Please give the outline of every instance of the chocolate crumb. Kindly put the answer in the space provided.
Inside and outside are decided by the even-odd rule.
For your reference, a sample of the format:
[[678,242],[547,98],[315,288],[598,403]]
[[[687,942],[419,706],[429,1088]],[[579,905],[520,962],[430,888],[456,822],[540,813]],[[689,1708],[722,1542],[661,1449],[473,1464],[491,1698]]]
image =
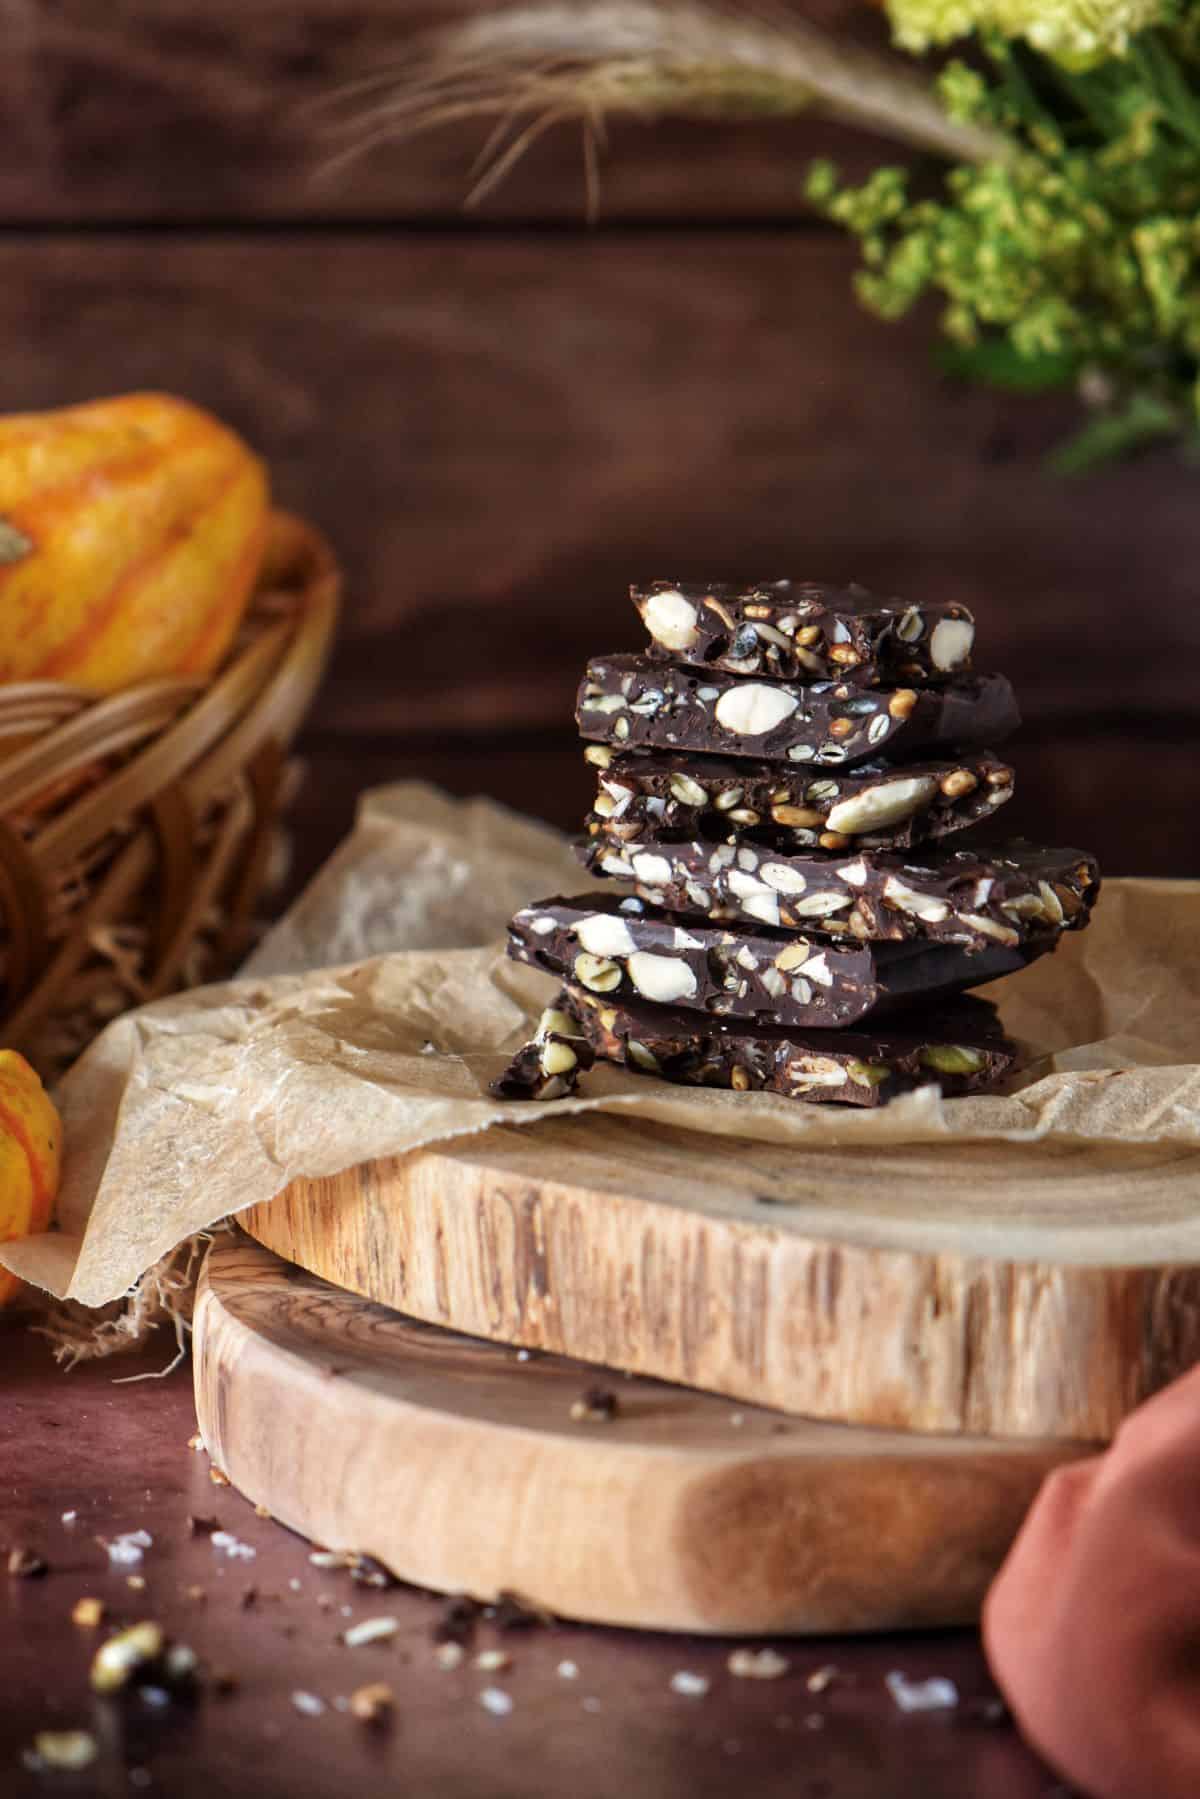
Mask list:
[[259,1590],[254,1586],[249,1586],[243,1590],[240,1600],[241,1609],[251,1609],[257,1604],[259,1597]]
[[433,1632],[435,1643],[455,1643],[465,1647],[472,1640],[481,1609],[478,1602],[463,1594],[449,1600]]
[[209,1517],[189,1514],[187,1522],[190,1536],[211,1535],[220,1528],[219,1520],[214,1516]]
[[618,1415],[619,1402],[616,1394],[611,1390],[593,1386],[571,1405],[570,1416],[576,1422],[610,1422]]
[[399,1584],[389,1569],[375,1558],[365,1553],[356,1553],[350,1560],[351,1579],[357,1584],[379,1589],[394,1587]]
[[550,1627],[556,1622],[552,1614],[510,1590],[502,1590],[499,1594],[495,1606],[489,1609],[494,1622],[501,1631],[530,1628],[535,1626]]
[[50,1565],[38,1551],[26,1546],[18,1546],[11,1549],[7,1559],[7,1573],[14,1578],[32,1579],[46,1575]]

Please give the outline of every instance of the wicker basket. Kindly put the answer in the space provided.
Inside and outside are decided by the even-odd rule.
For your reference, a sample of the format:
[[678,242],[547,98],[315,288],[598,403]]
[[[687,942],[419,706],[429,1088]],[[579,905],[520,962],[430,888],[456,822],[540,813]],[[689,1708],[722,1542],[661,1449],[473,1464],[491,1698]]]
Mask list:
[[321,677],[336,617],[341,582],[327,544],[302,521],[275,513],[259,585],[241,633],[219,671],[207,681],[164,678],[99,699],[55,682],[0,686],[0,1044],[22,1050],[47,1077],[58,1074],[104,1022],[132,1005],[229,971],[249,944],[252,915],[270,872],[285,781],[285,753]]

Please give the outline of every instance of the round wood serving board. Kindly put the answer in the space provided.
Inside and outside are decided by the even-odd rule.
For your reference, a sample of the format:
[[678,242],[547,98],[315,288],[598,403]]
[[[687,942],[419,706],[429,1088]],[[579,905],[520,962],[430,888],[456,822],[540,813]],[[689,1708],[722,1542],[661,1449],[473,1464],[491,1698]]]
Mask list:
[[246,1229],[265,1245],[336,1284],[428,1321],[510,1344],[548,1350],[809,1416],[893,1428],[1103,1440],[1141,1400],[1200,1358],[1200,1155],[1171,1146],[938,1144],[888,1152],[814,1151],[705,1136],[594,1112],[505,1128],[293,1187],[240,1215]]
[[598,1379],[596,1369],[556,1357],[531,1357],[422,1324],[327,1285],[240,1237],[213,1246],[197,1297],[193,1347],[199,1429],[214,1461],[246,1496],[324,1547],[370,1552],[405,1580],[490,1600],[507,1589],[560,1616],[613,1624],[727,1633],[801,1633],[922,1626],[970,1621],[1045,1472],[1079,1451],[1066,1446],[874,1432],[795,1419],[660,1383],[606,1376],[619,1408],[609,1423],[574,1421],[571,1407]]

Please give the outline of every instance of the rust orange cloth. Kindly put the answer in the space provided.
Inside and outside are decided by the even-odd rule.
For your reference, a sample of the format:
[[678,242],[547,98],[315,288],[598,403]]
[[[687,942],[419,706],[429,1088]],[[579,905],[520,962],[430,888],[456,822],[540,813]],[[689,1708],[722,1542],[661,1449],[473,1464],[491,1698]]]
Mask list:
[[1048,1478],[986,1600],[983,1639],[993,1672],[1027,1739],[1053,1766],[1093,1799],[1195,1799],[1200,1792],[1200,1372],[1198,1367],[1131,1414],[1106,1453],[1066,1466]]

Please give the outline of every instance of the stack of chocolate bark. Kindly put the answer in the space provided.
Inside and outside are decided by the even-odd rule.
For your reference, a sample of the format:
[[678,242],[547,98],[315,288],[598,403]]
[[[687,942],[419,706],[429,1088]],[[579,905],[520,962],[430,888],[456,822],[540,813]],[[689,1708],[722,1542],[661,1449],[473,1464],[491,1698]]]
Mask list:
[[802,1100],[873,1105],[931,1080],[949,1095],[989,1089],[1013,1068],[1016,1053],[991,1006],[965,990],[1019,969],[1086,924],[1100,884],[1092,856],[1015,841],[998,848],[942,848],[943,841],[992,816],[1013,794],[1013,771],[994,752],[1020,721],[1008,679],[970,673],[975,623],[964,607],[882,603],[864,591],[785,581],[766,585],[692,587],[661,582],[631,590],[650,640],[646,655],[605,655],[590,662],[579,693],[578,723],[599,783],[580,856],[590,873],[626,887],[543,901],[515,915],[509,953],[563,979],[562,996],[500,1091],[563,1093],[594,1055],[675,1082],[778,1092]]

